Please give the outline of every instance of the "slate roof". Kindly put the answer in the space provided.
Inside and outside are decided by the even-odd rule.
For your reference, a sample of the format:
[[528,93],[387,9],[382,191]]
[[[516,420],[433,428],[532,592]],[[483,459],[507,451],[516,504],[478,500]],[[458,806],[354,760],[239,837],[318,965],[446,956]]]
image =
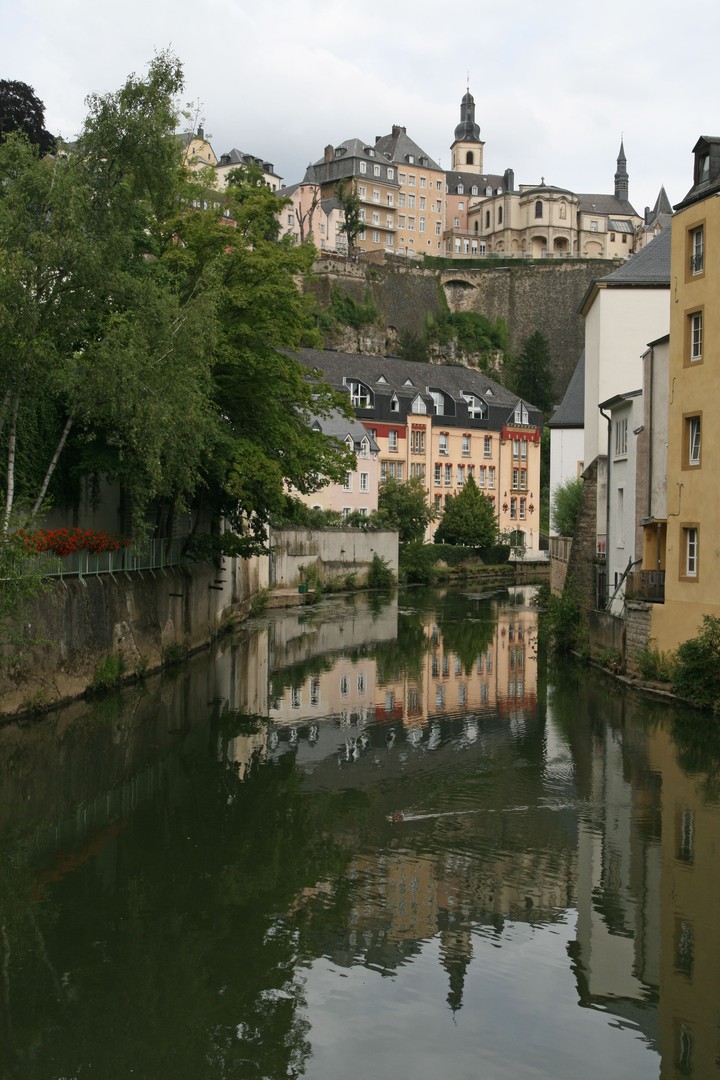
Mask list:
[[584,428],[584,394],[585,372],[585,351],[583,350],[580,355],[579,359],[562,400],[553,413],[547,425],[553,428]]
[[340,154],[335,153],[331,160],[327,161],[324,156],[307,166],[303,182],[308,183],[327,183],[350,176],[365,176],[369,180],[374,179],[373,174],[360,174],[360,162],[364,161],[383,166],[383,172],[379,179],[385,184],[398,187],[397,177],[387,178],[387,165],[395,165],[391,158],[372,144],[356,138],[352,138],[339,143],[333,149],[334,151],[341,150]]
[[218,165],[225,167],[229,165],[242,166],[244,165],[257,164],[266,172],[273,175],[277,175],[272,164],[255,155],[244,152],[236,148],[233,148],[229,151],[221,155]]
[[644,248],[632,256],[616,271],[600,279],[607,286],[670,286],[670,255],[671,229],[665,229]]
[[[376,152],[387,155],[397,164],[409,164],[407,160],[408,156],[414,156],[414,166],[441,170],[440,166],[408,136],[404,128],[395,125],[391,134],[379,137],[375,143]],[[426,159],[427,164],[423,165],[419,162],[421,157]]]
[[709,157],[709,168],[706,176],[693,186],[681,202],[674,206],[676,211],[716,193],[720,193],[720,136],[705,136],[699,138],[693,149],[693,154],[707,153]]
[[370,434],[359,419],[349,419],[345,417],[338,411],[333,411],[328,417],[313,417],[310,422],[310,427],[320,431],[324,434],[344,442],[348,435],[353,439],[355,449],[359,449],[362,440],[367,439],[371,453],[379,453],[379,448],[375,440]]
[[596,194],[578,193],[579,204],[578,211],[584,213],[612,216],[621,215],[639,216],[630,202],[609,194]]
[[473,186],[477,187],[479,195],[470,197],[485,196],[485,190],[489,185],[493,190],[493,195],[499,187],[505,190],[506,177],[504,175],[490,174],[479,175],[474,173],[459,171],[446,171],[446,180],[449,194],[458,195],[457,189],[460,184],[464,187],[464,195],[470,195]]
[[[390,424],[404,422],[411,413],[412,402],[419,394],[426,403],[426,414],[434,417],[433,399],[428,395],[428,387],[442,391],[452,399],[454,415],[449,406],[441,420],[443,426],[498,431],[510,418],[520,398],[496,381],[478,370],[458,365],[434,365],[389,357],[349,354],[328,350],[300,349],[296,355],[301,362],[313,370],[317,369],[335,389],[347,392],[344,379],[356,379],[364,383],[374,393],[374,407],[360,410],[362,418]],[[472,394],[486,402],[489,412],[484,419],[469,416],[468,404],[463,397],[464,393]],[[543,418],[541,411],[526,401],[531,425],[542,426]],[[393,411],[390,404],[396,395],[399,408]]]

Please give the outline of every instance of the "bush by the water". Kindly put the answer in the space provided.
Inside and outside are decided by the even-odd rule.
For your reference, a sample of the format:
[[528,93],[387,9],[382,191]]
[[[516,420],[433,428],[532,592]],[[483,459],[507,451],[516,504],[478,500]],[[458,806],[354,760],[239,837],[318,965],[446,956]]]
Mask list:
[[576,651],[586,652],[587,629],[579,594],[571,578],[567,580],[563,594],[553,594],[546,583],[538,588],[534,603],[539,612],[539,631],[547,634],[555,651],[564,654]]
[[706,615],[703,619],[698,635],[682,643],[677,649],[673,682],[674,692],[701,708],[711,708],[716,713],[720,712],[720,619]]

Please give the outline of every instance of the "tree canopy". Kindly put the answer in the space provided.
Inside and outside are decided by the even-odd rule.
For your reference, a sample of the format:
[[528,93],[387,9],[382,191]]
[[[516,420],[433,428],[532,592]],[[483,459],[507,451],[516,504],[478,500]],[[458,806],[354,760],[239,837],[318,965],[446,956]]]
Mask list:
[[118,92],[88,98],[88,113],[76,152],[49,158],[18,135],[10,134],[0,146],[0,318],[6,331],[0,339],[0,463],[6,532],[15,506],[39,511],[49,494],[58,503],[76,500],[78,477],[97,476],[120,482],[139,528],[150,502],[199,507],[230,518],[247,536],[246,552],[257,549],[265,522],[282,500],[285,483],[305,492],[344,475],[353,457],[308,426],[308,418],[349,406],[290,355],[302,344],[315,344],[313,302],[301,295],[295,280],[310,269],[314,249],[275,239],[281,201],[251,175],[236,175],[222,195],[182,168],[176,100],[183,87],[182,67],[171,53],[159,53],[143,78],[132,74]]
[[552,525],[560,536],[573,537],[575,533],[584,485],[582,477],[568,479],[562,484],[558,485],[553,492],[551,504],[551,513]]
[[374,521],[383,528],[397,529],[400,543],[406,543],[422,540],[428,525],[434,518],[434,511],[428,502],[423,482],[419,477],[413,477],[405,483],[390,477],[380,484],[378,498],[378,510],[374,516]]
[[498,539],[498,527],[493,505],[490,499],[484,495],[476,485],[474,478],[470,476],[459,493],[446,499],[444,513],[435,535],[435,542],[479,548],[482,552],[494,546]]
[[519,397],[541,409],[547,417],[554,403],[552,364],[549,342],[541,332],[536,331],[525,340],[520,355],[509,361],[508,385]]
[[23,81],[0,80],[0,144],[12,132],[23,134],[30,143],[38,147],[41,153],[46,153],[54,148],[56,140],[44,126],[45,111],[43,102],[39,100],[32,87]]

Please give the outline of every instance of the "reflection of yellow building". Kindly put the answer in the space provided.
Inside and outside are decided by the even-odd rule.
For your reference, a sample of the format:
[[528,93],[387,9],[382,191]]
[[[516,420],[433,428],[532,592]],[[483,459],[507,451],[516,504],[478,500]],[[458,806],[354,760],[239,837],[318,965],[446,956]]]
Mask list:
[[[469,669],[461,656],[444,642],[435,616],[429,616],[424,629],[428,648],[423,656],[421,672],[415,678],[404,673],[396,678],[382,678],[378,687],[393,704],[393,715],[401,717],[406,727],[425,725],[432,718],[447,714],[472,713],[490,710],[517,721],[521,719],[523,710],[534,708],[537,700],[537,657],[532,644],[536,625],[536,612],[526,607],[507,606],[500,609],[491,640],[475,654],[472,665]],[[382,709],[382,698],[378,696],[378,708]]]
[[649,742],[651,768],[662,776],[662,826],[660,903],[661,921],[661,984],[659,1028],[662,1059],[661,1080],[687,1076],[702,1078],[716,1075],[720,1058],[720,1007],[718,983],[720,968],[720,862],[717,845],[720,829],[720,808],[705,776],[686,772],[677,762],[677,746],[662,727],[652,733]]

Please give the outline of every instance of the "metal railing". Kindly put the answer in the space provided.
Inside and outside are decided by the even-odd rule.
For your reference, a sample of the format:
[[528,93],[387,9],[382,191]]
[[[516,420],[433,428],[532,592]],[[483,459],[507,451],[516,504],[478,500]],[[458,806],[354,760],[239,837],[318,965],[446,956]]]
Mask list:
[[101,553],[78,551],[62,557],[46,552],[28,560],[26,564],[28,574],[40,574],[44,577],[79,577],[125,573],[136,571],[155,571],[178,565],[186,561],[183,551],[188,537],[171,539],[146,540],[118,550]]
[[656,603],[664,603],[665,571],[655,571],[636,571],[629,574],[626,579],[625,592],[626,598],[636,599]]

